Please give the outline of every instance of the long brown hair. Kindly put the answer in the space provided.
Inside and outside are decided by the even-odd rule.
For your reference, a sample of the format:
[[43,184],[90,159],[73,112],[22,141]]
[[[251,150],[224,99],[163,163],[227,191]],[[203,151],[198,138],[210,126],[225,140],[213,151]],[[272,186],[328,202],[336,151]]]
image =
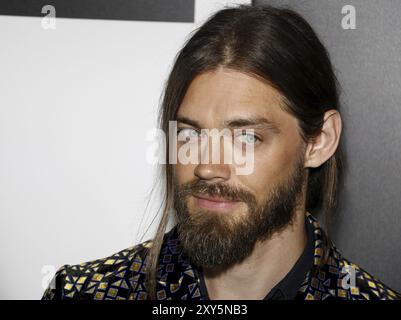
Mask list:
[[[340,110],[339,93],[339,86],[327,51],[309,24],[297,13],[287,8],[279,8],[263,6],[240,5],[235,7],[227,7],[215,13],[199,28],[195,30],[178,54],[166,83],[158,120],[159,126],[168,136],[169,121],[175,120],[178,109],[191,82],[199,74],[216,69],[221,66],[239,71],[262,79],[279,91],[283,97],[286,110],[298,120],[300,133],[304,141],[308,141],[320,134],[324,120],[324,112],[333,109]],[[323,214],[327,238],[324,248],[330,245],[329,230],[332,215],[337,207],[339,193],[343,179],[344,163],[343,149],[340,143],[334,155],[318,168],[309,168],[309,176],[306,200],[306,211],[313,213]],[[169,161],[169,153],[166,152],[166,164],[162,165],[158,181],[162,183],[163,191],[162,216],[146,258],[146,286],[149,299],[156,299],[156,275],[160,251],[173,205],[174,186],[173,179],[173,168]],[[322,258],[322,263],[326,262],[328,250],[323,251],[327,254]],[[166,146],[168,152],[170,143],[167,139]]]

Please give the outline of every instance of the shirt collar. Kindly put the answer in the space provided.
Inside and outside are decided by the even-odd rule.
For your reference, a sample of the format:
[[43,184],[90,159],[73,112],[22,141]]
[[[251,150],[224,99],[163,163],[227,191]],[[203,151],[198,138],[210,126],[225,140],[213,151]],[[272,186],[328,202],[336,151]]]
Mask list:
[[314,229],[312,224],[310,220],[305,218],[305,227],[307,235],[307,242],[303,251],[301,255],[293,267],[281,281],[267,294],[263,300],[289,300],[294,299],[308,272],[311,268],[313,264],[314,256]]

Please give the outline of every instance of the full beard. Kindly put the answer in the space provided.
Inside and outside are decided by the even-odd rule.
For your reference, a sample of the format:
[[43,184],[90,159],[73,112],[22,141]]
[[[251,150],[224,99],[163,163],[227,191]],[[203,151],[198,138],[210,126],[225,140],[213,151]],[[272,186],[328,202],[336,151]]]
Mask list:
[[[180,244],[194,265],[204,268],[214,268],[218,267],[224,269],[241,262],[251,254],[257,242],[267,240],[293,223],[296,210],[298,196],[302,191],[304,176],[303,158],[299,158],[293,171],[283,183],[273,187],[262,204],[258,204],[255,196],[248,191],[222,183],[209,184],[204,180],[198,180],[179,186],[175,185],[174,205],[177,219],[177,230]],[[220,196],[232,200],[242,201],[247,207],[239,214],[234,214],[214,212],[199,209],[190,213],[187,202],[187,198],[195,193],[211,196]]]

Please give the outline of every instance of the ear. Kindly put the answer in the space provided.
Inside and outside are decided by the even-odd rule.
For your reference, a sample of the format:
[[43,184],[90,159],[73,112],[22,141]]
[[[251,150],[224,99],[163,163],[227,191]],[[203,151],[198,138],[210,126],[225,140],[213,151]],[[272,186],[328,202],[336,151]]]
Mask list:
[[320,134],[310,141],[307,146],[305,156],[305,167],[309,167],[314,168],[321,166],[325,162],[334,154],[339,144],[342,127],[342,122],[340,114],[338,111],[333,109],[325,112],[324,119],[324,123]]

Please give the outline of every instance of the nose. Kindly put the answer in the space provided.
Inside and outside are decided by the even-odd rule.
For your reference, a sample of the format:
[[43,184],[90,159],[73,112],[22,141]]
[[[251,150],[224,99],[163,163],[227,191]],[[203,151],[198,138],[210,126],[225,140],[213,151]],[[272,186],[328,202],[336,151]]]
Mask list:
[[230,179],[231,175],[231,169],[229,164],[224,163],[224,153],[230,149],[225,146],[225,142],[222,137],[217,144],[221,143],[220,144],[220,162],[216,162],[212,161],[213,157],[213,148],[216,148],[216,142],[213,142],[213,139],[208,140],[209,143],[203,145],[203,148],[206,148],[206,150],[202,150],[200,157],[201,159],[200,163],[197,164],[194,171],[194,175],[200,179],[207,180],[225,181]]
[[207,180],[225,181],[230,179],[231,174],[229,166],[224,164],[198,164],[195,169],[194,173],[196,177],[200,179]]

